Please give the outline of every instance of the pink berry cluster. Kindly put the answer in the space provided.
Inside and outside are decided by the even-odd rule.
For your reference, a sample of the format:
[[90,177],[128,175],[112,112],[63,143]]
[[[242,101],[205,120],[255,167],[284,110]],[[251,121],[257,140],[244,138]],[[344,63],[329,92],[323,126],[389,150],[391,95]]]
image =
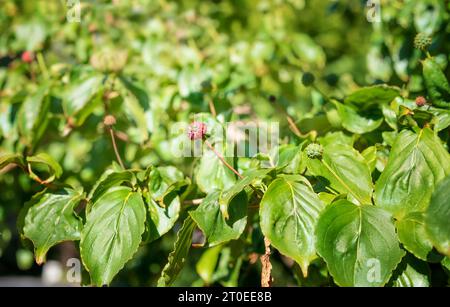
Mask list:
[[188,137],[192,140],[201,139],[203,139],[207,131],[207,127],[205,123],[201,122],[194,122],[190,124],[187,130]]

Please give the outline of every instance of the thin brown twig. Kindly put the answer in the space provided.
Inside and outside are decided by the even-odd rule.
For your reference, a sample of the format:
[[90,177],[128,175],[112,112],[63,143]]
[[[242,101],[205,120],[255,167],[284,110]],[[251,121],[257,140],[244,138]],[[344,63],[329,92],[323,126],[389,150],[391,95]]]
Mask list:
[[[205,143],[215,154],[222,162],[228,168],[234,173],[241,179],[245,178],[235,169],[229,163],[225,161],[224,157],[206,140],[205,139]],[[261,192],[257,189],[251,184],[249,184],[249,185],[259,198],[262,198]]]
[[292,118],[286,113],[286,118],[292,131],[299,137],[303,137],[303,135],[299,129],[296,125]]
[[213,100],[212,99],[211,97],[209,100],[208,98],[208,102],[210,110],[210,111],[213,117],[216,117],[217,115]]
[[227,162],[226,161],[222,155],[206,140],[204,142],[216,155],[222,162],[223,163],[234,173],[241,179],[245,178],[235,169]]
[[261,265],[262,263],[261,280],[261,287],[270,287],[272,282],[272,276],[271,272],[272,270],[272,266],[270,262],[270,240],[266,237],[264,237],[265,249],[265,254],[260,257]]
[[108,126],[109,131],[111,136],[112,143],[115,154],[120,166],[123,168],[121,169],[125,169],[125,167],[123,163],[119,153],[118,150],[115,139],[115,135],[112,127],[110,126]]

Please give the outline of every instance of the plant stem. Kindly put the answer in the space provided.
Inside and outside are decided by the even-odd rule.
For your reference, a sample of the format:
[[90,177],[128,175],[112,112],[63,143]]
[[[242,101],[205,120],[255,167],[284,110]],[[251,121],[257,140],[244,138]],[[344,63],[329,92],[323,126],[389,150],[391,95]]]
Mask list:
[[302,134],[299,129],[296,125],[293,119],[287,114],[286,113],[286,118],[288,122],[290,127],[291,127],[291,129],[294,133],[295,134],[300,137],[302,136]]
[[306,138],[310,136],[312,136],[313,141],[314,140],[317,133],[315,130],[312,130],[304,134],[301,132],[297,126],[292,118],[292,117],[289,116],[287,112],[283,109],[283,113],[284,112],[290,128],[293,133],[300,138]]
[[245,178],[235,169],[227,162],[226,161],[222,155],[206,140],[204,142],[215,154],[222,162],[228,168],[234,173],[241,179]]
[[213,100],[211,99],[213,98],[208,98],[208,102],[210,110],[211,113],[213,117],[216,117],[217,115]]
[[[222,155],[222,154],[217,151],[206,139],[204,142],[215,154],[227,168],[228,168],[241,179],[245,178],[233,167],[228,163]],[[261,192],[257,189],[251,184],[248,185],[253,189],[253,190],[259,198],[262,198]]]
[[108,127],[111,137],[113,148],[117,159],[119,163],[123,170],[125,168],[119,153],[118,150],[115,139],[115,137],[113,129],[111,126],[108,126]]
[[262,263],[261,280],[261,287],[270,287],[272,282],[272,276],[271,274],[272,266],[270,262],[270,242],[268,238],[264,236],[265,250],[265,254],[260,257],[261,265]]

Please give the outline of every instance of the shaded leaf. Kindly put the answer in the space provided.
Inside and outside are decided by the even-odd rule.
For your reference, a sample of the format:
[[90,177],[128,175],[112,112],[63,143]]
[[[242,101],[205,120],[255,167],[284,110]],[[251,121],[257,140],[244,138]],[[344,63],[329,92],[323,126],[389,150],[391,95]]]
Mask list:
[[371,203],[371,199],[373,186],[369,168],[365,160],[358,151],[349,146],[340,144],[325,146],[322,160],[307,158],[307,164],[308,170],[315,176],[325,178],[331,187],[341,193],[352,195],[358,201],[363,204],[367,204]]
[[283,254],[292,258],[300,265],[304,275],[307,275],[309,263],[316,258],[315,241],[315,230],[319,215],[325,205],[314,192],[310,186],[303,183],[291,181],[285,178],[279,178],[272,182],[265,193],[260,205],[261,229],[265,236],[270,240],[272,245],[276,248]]
[[426,232],[425,227],[424,212],[413,212],[408,214],[400,220],[396,221],[397,232],[400,241],[407,250],[415,256],[420,259],[426,261],[439,262],[442,257],[433,252],[433,245]]
[[169,231],[173,227],[179,216],[180,208],[180,200],[178,196],[174,194],[171,194],[164,198],[163,206],[157,203],[153,199],[149,199],[147,203],[150,218],[147,223],[149,232],[148,235],[147,240],[152,241],[157,239]]
[[198,207],[196,210],[189,212],[192,218],[205,235],[209,246],[214,246],[227,241],[238,239],[244,230],[247,222],[247,197],[245,192],[242,192],[236,195],[230,202],[228,208],[229,218],[225,220],[225,217],[220,209],[219,199],[220,193],[219,191],[215,191],[207,195],[207,196]]
[[416,211],[419,212],[424,210],[428,206],[431,195],[437,183],[450,173],[450,157],[448,153],[442,145],[438,137],[429,129],[425,128],[416,133],[408,130],[403,130],[398,136],[391,150],[388,162],[384,170],[376,183],[375,190],[375,201],[377,205],[393,213],[395,217],[400,219],[408,213]]
[[24,167],[25,165],[22,155],[18,154],[4,154],[0,156],[0,170],[5,167],[9,164],[16,164],[21,166]]
[[100,197],[111,188],[119,185],[124,182],[131,182],[133,175],[130,171],[116,171],[109,169],[103,173],[99,180],[95,183],[88,196],[89,201],[90,199],[90,204],[94,204],[98,199]]
[[39,153],[39,154],[32,156],[27,157],[26,160],[29,166],[29,174],[31,178],[38,178],[38,176],[33,172],[33,168],[39,165],[45,165],[48,169],[49,174],[50,174],[48,178],[43,181],[48,183],[53,181],[61,176],[63,171],[61,167],[58,162],[54,160],[51,156],[45,153]]
[[33,242],[35,249],[35,257],[38,264],[45,262],[46,254],[51,247],[63,241],[68,241],[79,240],[81,231],[83,226],[80,218],[75,214],[74,209],[85,195],[70,189],[65,189],[53,192],[48,191],[36,198],[33,198],[30,203],[26,205],[28,209],[25,217],[23,231],[24,236]]
[[109,190],[99,198],[87,215],[86,219],[86,223],[81,235],[80,249],[83,262],[90,274],[92,283],[98,286],[108,285],[116,275],[137,251],[142,239],[142,235],[145,228],[145,219],[146,217],[145,206],[141,196],[128,187],[118,187],[114,189]]
[[450,176],[447,176],[436,188],[431,198],[430,204],[426,212],[425,218],[426,230],[431,240],[438,251],[450,258],[450,229],[449,225],[450,217]]
[[379,105],[388,104],[398,96],[400,96],[400,88],[384,85],[376,85],[374,86],[364,87],[357,90],[353,92],[345,98],[344,102],[347,104],[352,104],[359,107],[364,108],[374,105]]
[[326,261],[329,271],[338,285],[343,286],[383,286],[389,279],[393,271],[405,254],[400,248],[392,219],[389,213],[372,205],[364,205],[358,206],[346,200],[338,200],[327,207],[320,217],[317,228],[317,250],[320,256]]
[[372,131],[376,129],[381,125],[383,121],[383,117],[382,113],[378,110],[372,110],[369,112],[362,110],[357,107],[350,105],[342,104],[334,100],[334,105],[336,106],[337,110],[342,122],[342,126],[349,131],[354,133],[361,134],[367,133]]
[[258,179],[260,179],[270,172],[272,169],[253,169],[255,170],[250,170],[241,175],[245,178],[239,180],[230,188],[221,193],[219,199],[220,208],[225,217],[228,218],[228,207],[230,202],[236,195],[242,191],[251,184]]
[[410,255],[407,255],[402,261],[399,265],[394,274],[393,278],[392,287],[430,287],[430,269],[426,263],[414,258]]
[[158,287],[162,287],[171,286],[184,266],[189,251],[191,246],[193,232],[195,228],[195,223],[189,215],[185,220],[182,226],[178,232],[178,236],[175,242],[173,251],[169,255],[167,263],[162,271],[161,276],[158,281]]
[[196,265],[196,270],[197,274],[201,277],[205,284],[208,285],[213,281],[214,272],[218,262],[219,256],[223,247],[219,245],[214,247],[206,249],[198,261]]

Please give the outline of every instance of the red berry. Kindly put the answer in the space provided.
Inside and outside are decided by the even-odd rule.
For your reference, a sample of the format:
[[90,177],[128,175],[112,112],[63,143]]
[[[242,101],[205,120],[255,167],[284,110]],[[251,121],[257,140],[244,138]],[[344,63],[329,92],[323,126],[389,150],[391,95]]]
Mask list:
[[417,106],[420,107],[424,106],[425,104],[426,106],[427,100],[424,98],[426,97],[420,96],[418,96],[415,101]]
[[27,63],[31,63],[34,59],[34,54],[30,51],[25,51],[24,53],[23,51],[21,58],[23,62]]
[[207,127],[205,123],[201,122],[194,122],[190,124],[187,131],[188,136],[191,140],[202,139],[205,135],[207,131]]

